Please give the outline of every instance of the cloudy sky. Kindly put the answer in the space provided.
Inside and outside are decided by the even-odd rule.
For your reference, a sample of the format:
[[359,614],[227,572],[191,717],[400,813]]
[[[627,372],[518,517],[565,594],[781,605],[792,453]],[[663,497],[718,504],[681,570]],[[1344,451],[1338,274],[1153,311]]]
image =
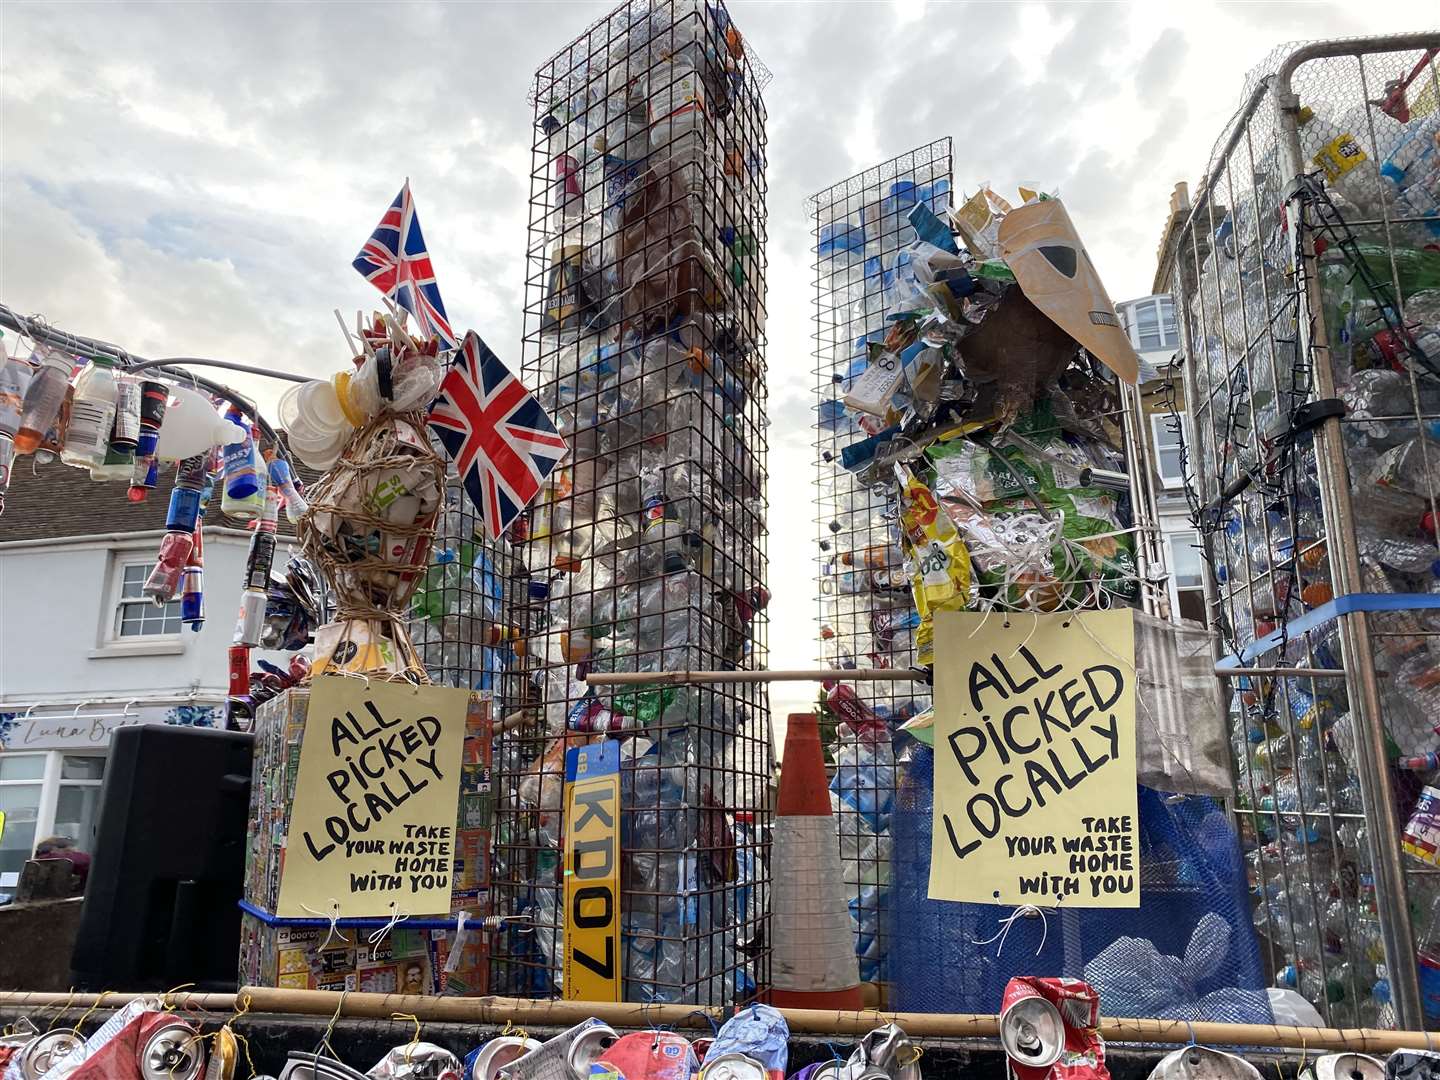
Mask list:
[[[0,300],[148,356],[201,355],[324,375],[346,360],[331,310],[373,306],[373,293],[348,264],[405,177],[409,176],[453,325],[478,329],[502,357],[518,362],[532,116],[525,99],[534,67],[604,12],[605,3],[29,4],[8,0],[0,9]],[[772,665],[808,666],[814,654],[810,423],[810,278],[805,196],[876,162],[945,135],[954,136],[956,186],[968,191],[987,179],[1004,192],[1027,180],[1061,193],[1115,299],[1148,294],[1172,185],[1199,176],[1216,136],[1239,100],[1244,72],[1285,41],[1424,28],[1435,21],[1429,4],[1396,0],[1383,4],[1079,4],[871,2],[801,4],[731,0],[732,17],[775,76],[769,88],[769,340]],[[812,697],[807,685],[773,694],[778,715]],[[266,404],[283,384],[238,381]]]

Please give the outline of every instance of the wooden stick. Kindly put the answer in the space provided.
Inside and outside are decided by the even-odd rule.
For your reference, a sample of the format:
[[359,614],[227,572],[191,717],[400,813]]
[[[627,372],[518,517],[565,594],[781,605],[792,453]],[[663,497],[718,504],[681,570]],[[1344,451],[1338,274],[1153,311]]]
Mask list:
[[793,670],[737,671],[686,671],[643,673],[588,673],[584,681],[593,686],[652,684],[670,685],[688,683],[759,683],[801,681],[822,682],[831,681],[923,681],[928,677],[925,673],[906,669],[799,669]]
[[332,309],[345,339],[347,347],[351,352],[351,357],[362,355],[363,350],[357,347],[353,340],[341,314],[339,308]]
[[496,733],[503,733],[533,724],[538,721],[540,717],[538,711],[521,709],[513,712],[504,717],[496,726]]
[[97,1005],[105,1009],[121,1007],[138,998],[163,998],[178,1011],[183,1011],[187,1006],[219,1013],[235,1011],[237,995],[233,993],[172,993],[167,996],[163,992],[143,993],[123,992],[75,993],[7,991],[0,993],[0,1010],[10,1011],[61,1007],[68,1011],[88,1009]]
[[[689,1005],[587,1002],[486,997],[474,998],[348,993],[343,996],[336,992],[246,987],[240,993],[251,995],[251,1013],[292,1013],[326,1017],[338,1014],[342,1017],[389,1019],[395,1012],[411,1014],[423,1021],[566,1028],[594,1016],[615,1027],[647,1029],[659,1025],[709,1029],[705,1015]],[[1145,1042],[1184,1045],[1194,1040],[1202,1044],[1302,1050],[1344,1050],[1383,1054],[1401,1048],[1422,1048],[1437,1039],[1422,1032],[1293,1027],[1106,1017],[1100,1020],[1100,1034],[1110,1042]],[[995,1039],[998,1035],[998,1017],[992,1014],[937,1014],[781,1009],[791,1031],[831,1035],[862,1035],[893,1021],[914,1037]],[[714,1012],[723,1021],[724,1010]]]

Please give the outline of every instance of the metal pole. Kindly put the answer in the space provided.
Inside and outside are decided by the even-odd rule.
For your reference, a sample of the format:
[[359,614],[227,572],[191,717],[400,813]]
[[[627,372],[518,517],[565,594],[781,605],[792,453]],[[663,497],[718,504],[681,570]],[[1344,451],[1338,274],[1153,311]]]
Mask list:
[[589,673],[583,679],[590,686],[663,685],[698,683],[759,683],[800,681],[823,682],[835,681],[856,682],[909,681],[927,682],[931,676],[926,671],[910,669],[826,669],[770,670],[751,671],[741,670],[694,670],[665,672]]
[[[1339,616],[1338,625],[1352,713],[1356,718],[1357,762],[1385,961],[1398,1027],[1421,1028],[1424,1020],[1401,851],[1401,838],[1387,764],[1381,700],[1373,661],[1367,613],[1355,612]],[[1316,464],[1337,596],[1363,591],[1347,462],[1339,417],[1330,417],[1315,430]],[[1305,170],[1298,125],[1299,101],[1290,84],[1299,65],[1311,59],[1431,47],[1440,41],[1434,33],[1316,44],[1299,49],[1285,60],[1277,74],[1275,88],[1284,174],[1297,184]],[[1311,358],[1316,396],[1323,399],[1336,396],[1314,245],[1304,232],[1306,206],[1298,191],[1288,199],[1287,211],[1292,228],[1297,230],[1306,283],[1297,312],[1298,349]]]
[[1163,551],[1164,540],[1159,531],[1157,503],[1142,387],[1121,383],[1123,435],[1132,463],[1129,471],[1133,524],[1137,527],[1136,546],[1137,574],[1141,581],[1141,600],[1144,610],[1149,614],[1168,619],[1177,613],[1170,610],[1168,575],[1174,571]]

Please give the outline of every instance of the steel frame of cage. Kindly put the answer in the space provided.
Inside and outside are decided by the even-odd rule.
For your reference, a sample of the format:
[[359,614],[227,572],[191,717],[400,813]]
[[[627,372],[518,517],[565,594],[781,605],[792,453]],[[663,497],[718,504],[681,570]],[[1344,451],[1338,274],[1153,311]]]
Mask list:
[[[952,140],[947,137],[914,148],[824,189],[806,200],[812,221],[815,297],[814,331],[816,512],[819,659],[825,667],[913,667],[915,610],[899,546],[896,492],[863,485],[841,464],[841,448],[864,434],[847,415],[842,400],[865,355],[862,342],[867,335],[883,336],[885,325],[884,273],[915,234],[903,215],[919,200],[940,214],[949,206],[952,180]],[[887,816],[883,808],[893,799],[896,782],[893,761],[857,762],[858,745],[842,745],[831,722],[825,731],[833,763],[863,789],[875,783],[881,790],[848,791],[849,784],[837,783],[834,806],[862,981],[885,984],[888,941],[886,898],[891,867]],[[927,686],[890,681],[857,684],[854,692],[876,713],[896,723],[928,706]],[[907,201],[893,197],[894,185],[911,184],[916,194]],[[852,238],[863,242],[858,251],[851,247]]]
[[[1440,635],[1386,616],[1351,610],[1334,620],[1339,652],[1318,631],[1290,641],[1288,623],[1302,611],[1351,594],[1396,589],[1383,567],[1366,559],[1360,533],[1379,524],[1358,518],[1351,492],[1367,485],[1365,421],[1420,426],[1440,414],[1422,404],[1422,375],[1407,374],[1408,407],[1393,416],[1315,415],[1316,404],[1334,401],[1346,372],[1335,326],[1327,326],[1326,267],[1334,267],[1341,234],[1353,228],[1383,245],[1398,318],[1406,318],[1395,238],[1421,221],[1397,202],[1378,172],[1377,124],[1387,129],[1381,105],[1393,101],[1394,82],[1412,72],[1439,99],[1434,32],[1316,43],[1278,53],[1236,114],[1180,234],[1172,281],[1183,332],[1188,423],[1186,457],[1195,460],[1194,504],[1208,564],[1204,593],[1211,623],[1222,631],[1216,660],[1237,653],[1248,675],[1224,679],[1237,766],[1236,819],[1249,853],[1258,903],[1255,917],[1280,982],[1292,981],[1334,1022],[1423,1027],[1410,900],[1440,890],[1436,873],[1402,861],[1398,795],[1390,766],[1386,720],[1396,723],[1393,642],[1416,640],[1440,664]],[[1369,149],[1352,182],[1373,182],[1360,207],[1339,214],[1312,174],[1347,134]],[[1240,650],[1279,625],[1282,636],[1273,659]],[[1300,521],[1316,502],[1322,517],[1307,534]],[[1312,434],[1286,440],[1274,436],[1302,423]],[[1382,960],[1390,1005],[1376,989]],[[1357,109],[1364,115],[1355,132],[1344,127]],[[1439,499],[1430,467],[1429,508]],[[1339,126],[1320,118],[1342,113]]]
[[496,891],[499,911],[529,914],[529,926],[505,931],[496,945],[493,986],[500,992],[531,996],[560,995],[564,925],[558,867],[563,750],[608,735],[622,739],[621,945],[624,999],[723,1005],[753,997],[769,980],[764,891],[768,880],[769,787],[775,761],[763,683],[631,688],[628,693],[598,694],[583,682],[584,672],[763,668],[766,660],[765,413],[765,71],[720,4],[687,0],[626,0],[539,67],[531,95],[536,117],[526,260],[523,374],[570,443],[570,453],[514,534],[518,573],[506,628],[519,653],[518,704],[528,721],[501,735],[496,747]]

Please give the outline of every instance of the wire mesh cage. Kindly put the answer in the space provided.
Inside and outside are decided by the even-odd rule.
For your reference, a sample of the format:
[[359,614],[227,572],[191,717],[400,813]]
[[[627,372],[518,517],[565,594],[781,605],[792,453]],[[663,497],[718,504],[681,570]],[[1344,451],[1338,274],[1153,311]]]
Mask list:
[[[868,485],[843,465],[844,446],[875,432],[861,426],[880,418],[847,408],[846,396],[867,362],[867,341],[883,339],[886,327],[886,284],[898,252],[916,239],[907,214],[918,201],[940,214],[950,205],[952,142],[948,137],[916,148],[833,185],[810,198],[815,276],[815,441],[817,477],[817,586],[821,664],[836,667],[913,667],[915,660],[914,633],[919,623],[899,545],[898,502],[893,484]],[[897,782],[892,744],[869,729],[864,738],[846,720],[869,715],[896,725],[929,705],[928,685],[897,681],[831,685],[822,696],[830,754],[835,768],[832,793],[861,979],[884,985],[888,950],[886,899],[890,878],[889,812]]]
[[[570,452],[514,536],[518,574],[510,625],[519,659],[517,724],[499,740],[496,875],[501,908],[532,919],[497,942],[496,987],[505,993],[562,994],[561,791],[565,749],[607,737],[621,740],[623,999],[723,1004],[752,997],[767,975],[764,917],[768,788],[774,761],[766,693],[760,683],[665,684],[642,675],[695,669],[758,669],[765,662],[765,114],[759,91],[766,77],[721,3],[634,0],[615,9],[540,67],[533,90],[536,121],[527,255],[524,374],[569,441]],[[591,672],[641,674],[639,683],[600,694],[583,680]]]
[[1193,507],[1208,561],[1207,604],[1230,680],[1229,711],[1237,769],[1236,818],[1247,850],[1255,902],[1254,916],[1276,984],[1297,990],[1337,1026],[1440,1022],[1440,994],[1422,1006],[1416,970],[1434,988],[1440,976],[1440,881],[1436,869],[1437,723],[1440,719],[1440,560],[1435,531],[1440,476],[1440,163],[1436,33],[1286,48],[1262,67],[1212,163],[1175,253],[1173,284],[1183,330]]
[[498,720],[517,705],[518,665],[510,643],[509,612],[512,605],[516,573],[516,554],[506,538],[492,542],[449,464],[444,511],[437,525],[431,563],[411,599],[409,628],[413,644],[433,683],[491,692]]

